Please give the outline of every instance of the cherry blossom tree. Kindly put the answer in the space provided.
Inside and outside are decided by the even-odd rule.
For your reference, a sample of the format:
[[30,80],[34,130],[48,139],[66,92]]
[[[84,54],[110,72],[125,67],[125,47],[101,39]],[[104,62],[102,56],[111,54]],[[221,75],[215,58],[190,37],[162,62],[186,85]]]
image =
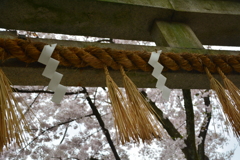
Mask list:
[[[30,121],[31,135],[27,136],[27,145],[20,147],[12,146],[1,155],[1,159],[7,159],[11,160],[18,159],[47,159],[45,160],[64,159],[93,160],[102,159],[106,160],[119,159],[130,159],[133,151],[137,150],[136,156],[140,159],[168,159],[172,160],[179,159],[191,159],[191,155],[195,152],[189,147],[189,141],[195,141],[195,150],[199,159],[229,159],[233,154],[234,149],[226,153],[219,153],[218,149],[224,146],[228,141],[226,134],[221,134],[221,132],[229,131],[221,113],[221,109],[213,91],[199,90],[191,90],[191,92],[179,90],[172,90],[171,96],[169,101],[164,101],[161,97],[161,92],[156,89],[139,89],[160,117],[160,120],[164,128],[164,136],[160,139],[154,139],[153,141],[141,144],[128,143],[124,145],[119,144],[115,132],[111,110],[111,103],[107,97],[107,88],[97,88],[69,87],[67,92],[61,104],[57,105],[51,102],[52,92],[46,90],[46,87],[40,86],[30,86],[24,87],[20,86],[16,86],[17,93],[16,94],[17,99],[21,102],[25,116]],[[186,106],[192,104],[193,114],[188,113]],[[187,95],[193,98],[186,102]],[[214,120],[215,124],[209,123]],[[194,129],[192,134],[190,129]]]

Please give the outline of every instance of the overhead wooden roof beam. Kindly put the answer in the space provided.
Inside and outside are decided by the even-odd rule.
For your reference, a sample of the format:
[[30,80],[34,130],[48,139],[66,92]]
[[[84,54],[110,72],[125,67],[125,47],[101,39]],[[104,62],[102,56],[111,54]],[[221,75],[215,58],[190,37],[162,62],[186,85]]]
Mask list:
[[123,39],[140,40],[153,41],[150,32],[155,20],[184,23],[191,28],[203,45],[240,46],[240,20],[240,2],[235,0],[223,0],[219,1],[215,0],[162,0],[103,0],[74,0],[70,1],[64,0],[61,1],[57,0],[17,0],[2,0],[0,3],[0,27],[10,29],[14,29],[52,33],[59,33],[113,38]]

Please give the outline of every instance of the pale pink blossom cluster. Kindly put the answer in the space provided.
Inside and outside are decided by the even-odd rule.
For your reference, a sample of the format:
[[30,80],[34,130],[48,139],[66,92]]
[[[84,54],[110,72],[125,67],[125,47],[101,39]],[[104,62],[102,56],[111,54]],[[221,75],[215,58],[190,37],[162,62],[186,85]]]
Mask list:
[[[70,87],[67,92],[77,92],[74,94],[65,96],[61,104],[57,105],[51,102],[51,95],[47,93],[19,93],[15,95],[22,105],[23,111],[30,122],[30,127],[32,130],[32,135],[27,136],[27,144],[23,148],[19,147],[16,151],[13,145],[7,151],[6,148],[0,157],[1,160],[28,159],[44,159],[48,160],[59,159],[86,159],[95,158],[109,160],[115,159],[104,134],[86,99],[87,94],[81,93],[82,87]],[[117,139],[115,131],[114,122],[111,112],[111,104],[107,96],[107,89],[99,88],[87,88],[89,96],[101,115],[107,129],[108,129],[118,153],[122,160],[126,160],[130,158],[133,150],[137,151],[137,159],[147,159],[151,160],[156,159],[181,160],[185,159],[181,149],[186,147],[184,141],[187,137],[186,130],[186,118],[183,100],[182,90],[172,90],[169,101],[164,101],[161,97],[161,91],[154,89],[145,89],[150,100],[154,102],[164,112],[164,118],[168,118],[183,137],[182,139],[178,138],[173,141],[166,133],[162,140],[154,140],[148,144],[138,144],[128,143],[123,146],[117,143]],[[228,141],[224,119],[220,107],[215,99],[215,95],[213,91],[197,90],[192,90],[192,98],[194,107],[195,119],[196,145],[200,144],[202,139],[198,137],[202,126],[207,125],[206,117],[206,113],[213,112],[211,126],[208,131],[205,147],[206,154],[211,159],[227,159],[233,155],[233,150],[223,154],[219,152],[219,148],[223,147]],[[41,90],[46,88],[40,86],[30,86],[24,87],[18,86],[19,89],[30,90]],[[210,95],[211,103],[211,107],[204,104],[203,97]],[[28,107],[23,104],[26,102]]]

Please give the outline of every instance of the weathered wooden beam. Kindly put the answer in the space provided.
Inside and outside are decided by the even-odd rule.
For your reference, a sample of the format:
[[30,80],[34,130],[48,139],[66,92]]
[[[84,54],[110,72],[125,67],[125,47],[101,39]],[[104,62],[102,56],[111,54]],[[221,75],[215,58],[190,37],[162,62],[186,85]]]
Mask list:
[[[125,50],[143,50],[151,52],[157,50],[162,50],[165,52],[184,53],[182,52],[190,53],[221,54],[236,55],[240,54],[240,51],[224,51],[216,50],[194,49],[178,48],[170,47],[148,46],[113,44],[101,43],[83,42],[69,41],[46,39],[37,39],[29,39],[32,41],[37,41],[44,42],[48,44],[52,44],[56,43],[63,46],[70,46],[81,47],[94,46],[106,48],[120,49]],[[49,80],[41,75],[43,71],[45,66],[38,63],[31,64],[27,65],[24,63],[14,59],[1,63],[1,67],[7,76],[14,85],[48,85]],[[63,78],[61,84],[68,86],[77,86],[79,85],[93,87],[100,86],[105,87],[105,76],[103,70],[98,70],[90,68],[86,68],[80,69],[74,68],[58,67],[57,71],[63,74]],[[205,74],[194,72],[179,71],[175,72],[167,71],[169,72],[163,72],[163,75],[167,77],[166,85],[170,88],[177,89],[195,89],[202,89],[209,88],[209,82]],[[132,71],[128,71],[127,74],[139,88],[155,88],[156,83],[156,79],[152,77],[150,72]],[[122,86],[122,78],[120,72],[116,71],[110,70],[111,75],[119,86]],[[232,74],[227,76],[240,88],[240,78],[239,74]],[[0,37],[6,37],[7,32],[0,32]],[[15,38],[12,33],[10,38]],[[220,78],[217,74],[216,78]]]
[[153,41],[150,32],[155,20],[167,21],[182,22],[189,26],[194,32],[202,44],[211,45],[240,46],[240,39],[238,35],[240,35],[240,1],[222,0],[223,1],[210,0],[144,0],[74,0],[70,1],[64,0],[61,1],[57,0],[2,0],[0,3],[0,28],[15,29],[53,33],[62,33],[76,35],[81,35],[114,38]]
[[181,23],[172,22],[156,21],[153,26],[153,28],[151,32],[151,34],[155,42],[158,46],[166,46],[182,48],[203,48],[202,44],[201,43],[196,36],[190,27],[185,24]]

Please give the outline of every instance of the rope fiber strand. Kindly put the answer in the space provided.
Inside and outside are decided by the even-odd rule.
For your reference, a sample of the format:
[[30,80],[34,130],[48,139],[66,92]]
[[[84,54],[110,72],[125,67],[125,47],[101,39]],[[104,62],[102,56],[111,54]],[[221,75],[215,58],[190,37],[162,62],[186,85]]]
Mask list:
[[[71,47],[60,46],[58,45],[54,51],[52,57],[53,58],[59,61],[61,66],[81,68],[89,66],[98,69],[102,69],[106,66],[111,68],[115,70],[119,70],[119,65],[123,66],[127,70],[133,70],[152,71],[153,68],[147,63],[150,57],[150,53],[145,51],[135,51],[117,50],[109,48],[89,47],[85,48]],[[223,73],[228,74],[226,73],[236,72],[240,73],[240,55],[211,55],[191,53],[162,53],[160,57],[159,61],[164,67],[164,71],[169,70],[174,71],[183,70],[188,71],[192,71],[205,72],[204,67],[207,67],[211,73],[217,73],[217,67],[219,67]],[[37,62],[43,48],[47,44],[40,42],[30,42],[26,40],[18,39],[4,39],[0,38],[0,56],[3,61],[12,58],[16,58],[23,62],[28,63]]]

